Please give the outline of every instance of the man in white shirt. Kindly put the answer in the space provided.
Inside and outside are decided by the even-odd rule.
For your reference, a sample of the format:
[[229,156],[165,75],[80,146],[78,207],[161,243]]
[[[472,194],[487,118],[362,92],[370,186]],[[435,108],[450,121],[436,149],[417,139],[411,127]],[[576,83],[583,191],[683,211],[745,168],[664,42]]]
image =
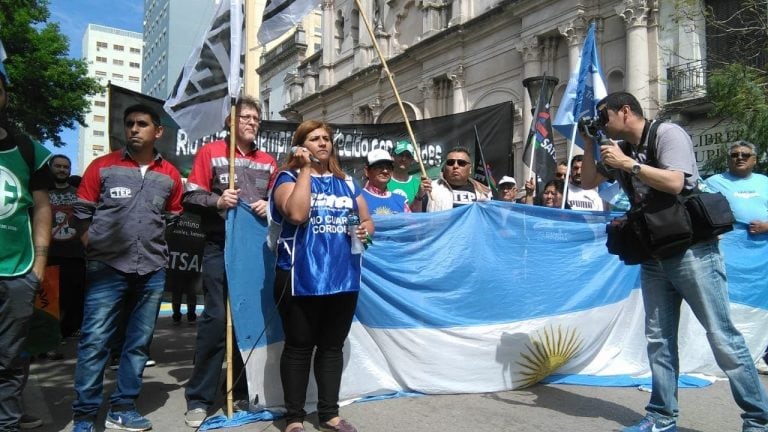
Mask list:
[[603,211],[606,207],[601,197],[599,196],[597,188],[589,189],[585,189],[581,187],[582,177],[582,168],[583,155],[576,155],[571,160],[571,171],[566,200],[572,210],[587,211]]

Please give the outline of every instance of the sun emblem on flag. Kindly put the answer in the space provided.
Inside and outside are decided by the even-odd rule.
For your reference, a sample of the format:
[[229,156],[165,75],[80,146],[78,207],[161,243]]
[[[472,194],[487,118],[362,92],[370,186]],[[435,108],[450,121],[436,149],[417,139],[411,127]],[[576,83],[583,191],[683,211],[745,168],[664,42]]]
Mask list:
[[515,362],[524,369],[520,373],[524,378],[515,381],[520,384],[519,389],[531,387],[564,365],[579,352],[583,341],[575,329],[557,327],[557,331],[551,326],[531,336],[531,342],[533,346],[526,344],[527,352],[521,352],[522,360]]

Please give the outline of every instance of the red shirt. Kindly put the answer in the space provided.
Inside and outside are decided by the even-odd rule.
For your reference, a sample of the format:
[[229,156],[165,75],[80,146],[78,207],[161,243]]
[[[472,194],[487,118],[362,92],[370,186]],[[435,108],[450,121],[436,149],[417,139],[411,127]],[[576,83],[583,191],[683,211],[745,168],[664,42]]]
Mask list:
[[[229,150],[228,141],[218,140],[210,143],[199,149],[195,157],[187,182],[183,201],[185,207],[201,215],[203,228],[208,239],[212,241],[223,241],[226,211],[216,209],[216,202],[225,189],[229,189]],[[267,199],[269,190],[273,187],[277,171],[277,163],[271,155],[254,147],[246,154],[237,149],[235,153],[235,187],[240,189],[239,197],[248,204]]]

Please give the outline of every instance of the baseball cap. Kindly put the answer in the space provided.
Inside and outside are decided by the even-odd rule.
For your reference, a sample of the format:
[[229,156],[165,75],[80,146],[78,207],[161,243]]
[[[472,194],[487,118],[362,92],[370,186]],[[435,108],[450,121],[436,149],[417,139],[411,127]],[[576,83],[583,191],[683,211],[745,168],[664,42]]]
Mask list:
[[377,163],[384,161],[393,162],[392,156],[386,151],[382,149],[375,149],[368,153],[367,158],[367,166],[371,166]]
[[415,154],[414,146],[407,140],[401,140],[396,142],[393,152],[394,154],[398,155],[406,151],[410,152],[413,157]]
[[516,181],[513,177],[507,176],[503,176],[496,185],[500,186],[503,184],[509,183],[516,186]]

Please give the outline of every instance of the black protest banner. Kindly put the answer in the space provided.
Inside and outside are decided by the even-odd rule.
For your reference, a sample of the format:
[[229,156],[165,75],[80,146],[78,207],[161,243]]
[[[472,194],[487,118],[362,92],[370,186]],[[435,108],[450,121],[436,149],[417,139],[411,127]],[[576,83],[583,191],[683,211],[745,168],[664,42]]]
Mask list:
[[169,257],[168,272],[190,272],[195,273],[201,271],[202,263],[202,256],[205,245],[205,234],[202,229],[200,216],[191,212],[184,212],[178,219],[175,224],[169,226],[166,230],[166,242],[168,243]]
[[[476,139],[482,143],[483,155],[487,166],[494,176],[513,175],[513,105],[511,101],[487,107],[447,116],[411,121],[411,127],[418,142],[425,169],[440,167],[448,151],[458,145],[467,148],[474,156]],[[220,130],[210,131],[211,135],[192,141],[162,109],[162,101],[110,84],[110,139],[112,150],[124,146],[124,132],[122,126],[122,111],[128,106],[135,103],[144,103],[158,109],[166,130],[156,147],[165,158],[175,165],[184,177],[188,174],[197,150],[205,144],[227,133]],[[367,153],[375,149],[392,150],[396,141],[409,138],[404,123],[388,123],[384,124],[331,124],[334,134],[333,140],[339,158],[347,172],[356,177],[360,177]],[[273,155],[281,163],[289,150],[292,137],[299,123],[263,120],[256,143],[260,149]]]
[[[488,107],[448,116],[412,121],[411,126],[419,145],[422,159],[426,169],[441,166],[448,151],[457,145],[465,147],[472,154],[475,150],[475,125],[477,129],[477,137],[483,144],[483,151],[487,165],[498,176],[513,174],[513,151],[512,142],[513,106],[510,101]],[[346,171],[357,178],[361,175],[366,156],[371,151],[377,149],[392,150],[396,141],[409,138],[404,123],[388,123],[386,124],[331,124],[334,134],[333,138],[338,157]],[[290,148],[291,138],[298,124],[285,122],[263,121],[257,141],[259,148],[275,156],[281,162]]]

